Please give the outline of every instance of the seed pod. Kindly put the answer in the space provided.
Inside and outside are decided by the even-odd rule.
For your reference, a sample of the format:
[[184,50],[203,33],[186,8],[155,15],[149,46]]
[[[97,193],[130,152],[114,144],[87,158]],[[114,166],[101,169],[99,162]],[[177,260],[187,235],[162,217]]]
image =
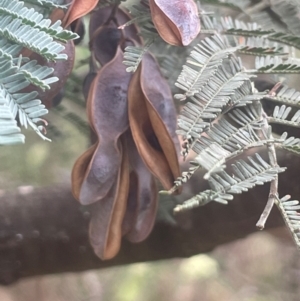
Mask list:
[[149,103],[155,108],[160,117],[163,121],[175,145],[177,153],[180,154],[180,145],[178,137],[176,133],[176,129],[177,125],[176,121],[177,119],[177,114],[173,99],[172,93],[168,83],[163,76],[160,70],[158,63],[150,53],[146,53],[143,57],[141,72],[141,86],[144,94]]
[[[174,180],[180,175],[179,163],[175,145],[170,134],[159,113],[155,108],[165,107],[165,98],[153,99],[157,98],[159,94],[151,93],[144,87],[148,85],[148,80],[158,83],[163,78],[156,73],[153,74],[159,77],[153,77],[150,73],[145,77],[150,60],[143,60],[137,70],[133,75],[128,90],[128,101],[129,119],[133,137],[139,153],[151,173],[157,177],[165,188],[169,190],[173,185]],[[176,118],[172,121],[176,124]]]
[[[131,75],[125,71],[125,67],[122,62],[123,58],[123,53],[119,47],[113,60],[100,69],[92,84],[89,94],[87,104],[87,111],[90,124],[98,138],[97,146],[92,157],[82,155],[75,163],[72,174],[72,190],[75,197],[83,205],[91,204],[105,197],[110,190],[117,176],[118,170],[121,163],[122,157],[119,140],[120,135],[127,130],[129,124],[128,120],[127,91]],[[76,170],[81,170],[83,165],[87,167],[83,178],[77,179],[79,172]],[[89,164],[84,161],[90,160]],[[78,184],[80,187],[73,186]]]
[[72,22],[84,16],[93,10],[96,6],[98,2],[98,0],[73,0],[65,16],[63,21],[64,27],[68,27]]
[[122,230],[122,224],[125,213],[127,203],[129,184],[129,167],[127,153],[125,143],[123,143],[122,154],[123,152],[122,163],[119,169],[117,179],[107,195],[100,201],[93,205],[91,209],[92,213],[89,229],[89,234],[90,242],[97,256],[104,260],[110,259],[117,254],[121,246]]
[[123,234],[127,234],[126,237],[130,242],[140,242],[147,238],[153,227],[155,221],[157,208],[158,196],[158,192],[154,177],[152,175],[145,165],[139,154],[135,145],[130,131],[128,131],[126,136],[127,146],[128,144],[129,161],[132,171],[130,177],[130,184],[128,200],[126,212],[123,223]]
[[137,189],[138,185],[138,181],[136,172],[132,171],[130,172],[129,181],[129,189],[126,210],[122,224],[122,233],[123,237],[125,235],[134,228],[137,217],[138,203],[138,193]]
[[136,41],[141,44],[142,42],[135,24],[125,27],[124,31],[117,27],[124,24],[130,20],[130,16],[121,9],[119,7],[115,13],[114,18],[110,18],[113,12],[114,6],[109,6],[98,10],[92,13],[90,20],[89,32],[90,36],[90,46],[91,50],[94,54],[97,61],[102,65],[103,65],[110,61],[114,56],[121,41],[123,35],[123,40],[128,39]]
[[163,39],[168,43],[172,45],[181,46],[186,46],[190,44],[196,37],[200,31],[200,23],[197,6],[194,0],[149,0],[150,8],[151,12],[152,20],[156,28],[162,39]]

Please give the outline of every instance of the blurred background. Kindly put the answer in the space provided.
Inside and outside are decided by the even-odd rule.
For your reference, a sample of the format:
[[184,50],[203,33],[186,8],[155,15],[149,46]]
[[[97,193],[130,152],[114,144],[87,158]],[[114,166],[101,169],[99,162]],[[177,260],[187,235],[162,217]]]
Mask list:
[[94,270],[78,273],[69,273],[36,277],[21,280],[15,284],[7,287],[0,287],[0,301],[7,301],[142,301],[239,301],[295,301],[300,300],[300,269],[299,253],[289,240],[285,241],[283,237],[288,238],[282,229],[276,229],[271,233],[266,231],[253,234],[244,239],[219,247],[209,254],[202,254],[186,259],[179,259],[167,260],[150,263],[140,263],[98,270]]

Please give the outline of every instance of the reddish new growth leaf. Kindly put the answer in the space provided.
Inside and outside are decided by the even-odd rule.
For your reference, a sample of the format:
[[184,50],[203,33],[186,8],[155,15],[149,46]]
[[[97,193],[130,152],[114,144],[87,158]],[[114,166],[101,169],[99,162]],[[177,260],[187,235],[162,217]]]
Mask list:
[[64,27],[68,27],[71,23],[79,18],[84,16],[93,10],[96,6],[98,2],[98,0],[73,0],[67,12],[63,21]]
[[168,43],[172,45],[181,46],[186,46],[190,44],[196,37],[200,31],[200,23],[197,6],[193,0],[149,0],[151,12],[152,19],[154,24],[162,39],[163,39]]

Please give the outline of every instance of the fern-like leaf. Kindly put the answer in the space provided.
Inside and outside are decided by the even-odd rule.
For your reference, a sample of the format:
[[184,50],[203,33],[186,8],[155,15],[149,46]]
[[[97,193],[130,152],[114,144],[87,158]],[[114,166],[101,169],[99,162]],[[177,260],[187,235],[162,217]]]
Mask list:
[[281,135],[280,140],[283,142],[278,145],[276,145],[277,147],[282,148],[297,155],[300,155],[300,139],[292,136],[287,138],[287,133],[285,132]]
[[287,226],[295,242],[299,250],[300,248],[300,214],[298,211],[300,208],[299,201],[297,200],[290,200],[291,197],[288,195],[278,200],[277,200],[276,204],[279,210],[282,215]]
[[64,1],[58,0],[23,0],[23,2],[33,5],[42,7],[43,8],[53,9],[54,8],[67,9],[67,5],[63,5]]
[[38,29],[45,32],[57,40],[64,42],[68,40],[77,38],[78,35],[70,31],[64,29],[60,26],[61,22],[60,20],[51,25],[51,19],[44,19],[43,15],[32,9],[25,7],[23,2],[14,0],[0,0],[0,15],[10,16],[14,19],[21,19],[22,23]]
[[147,41],[147,42],[144,47],[134,46],[127,46],[125,49],[124,55],[124,59],[123,63],[125,66],[129,66],[126,69],[127,72],[135,72],[137,69],[139,65],[142,60],[143,56],[148,50],[154,42],[153,38],[152,40]]
[[212,174],[220,171],[224,169],[226,160],[225,160],[229,155],[230,157],[230,152],[229,152],[216,143],[212,143],[207,147],[200,152],[195,158],[193,162],[198,165],[207,170],[207,172],[204,176],[204,179],[208,179],[211,175]]
[[266,30],[256,23],[246,23],[242,21],[238,20],[233,20],[231,17],[221,18],[219,23],[216,19],[212,19],[207,16],[202,16],[201,18],[203,29],[202,31],[208,33],[213,34],[217,32],[222,33],[227,35],[231,35],[247,37],[262,37],[271,41],[277,42],[300,49],[300,37],[292,34],[283,32],[279,32],[272,30]]
[[0,60],[0,88],[1,92],[5,97],[6,102],[5,105],[10,108],[11,114],[14,118],[19,117],[20,124],[26,128],[28,125],[35,130],[37,134],[45,140],[49,140],[43,135],[44,127],[45,126],[36,124],[40,122],[45,122],[40,117],[48,113],[48,111],[45,107],[40,100],[36,99],[38,93],[34,91],[30,93],[16,93],[19,91],[28,86],[30,83],[24,76],[24,74],[18,72],[19,70],[18,66],[13,66],[11,62],[6,60]]
[[175,85],[186,92],[183,94],[176,94],[175,98],[182,100],[194,95],[194,94],[199,93],[202,87],[209,79],[209,78],[215,74],[224,59],[228,57],[232,53],[236,51],[239,47],[230,47],[225,39],[218,35],[214,35],[214,36],[206,38],[194,47],[187,61],[187,65],[183,66],[183,70],[179,76],[177,82]]
[[296,73],[296,74],[300,73],[300,60],[298,59],[290,58],[286,60],[284,60],[280,57],[276,56],[275,57],[269,56],[265,57],[256,57],[255,65],[256,71],[255,69],[255,73],[274,74],[292,74]]
[[[223,148],[232,153],[246,147],[252,143],[260,140],[259,136],[254,132],[260,129],[262,125],[260,109],[260,106],[249,105],[243,109],[238,109],[234,110],[227,114],[228,118],[226,119],[221,117],[219,121],[216,123],[207,131],[205,136],[201,136],[196,142],[193,147],[193,150],[197,153],[199,153],[208,147],[211,143],[217,143]],[[233,125],[237,124],[238,126]]]
[[296,1],[290,1],[274,0],[270,2],[272,11],[273,11],[280,17],[281,21],[287,25],[288,31],[295,35],[300,35],[300,26],[299,21],[300,23],[299,14],[299,3],[296,3]]
[[275,107],[273,112],[273,116],[268,118],[269,123],[277,123],[291,126],[296,127],[300,127],[300,110],[297,111],[290,120],[287,120],[287,118],[290,113],[292,109],[291,107],[286,107],[286,105],[282,105],[281,107],[277,106]]
[[285,171],[285,168],[270,165],[261,158],[259,154],[255,153],[255,158],[249,157],[248,158],[249,163],[243,160],[238,160],[234,165],[232,163],[233,175],[231,176],[223,170],[221,172],[214,174],[210,177],[209,182],[211,189],[200,193],[197,195],[186,201],[182,204],[175,207],[174,211],[177,212],[190,209],[207,204],[208,202],[213,201],[219,202],[225,204],[233,198],[232,194],[239,194],[247,191],[257,185],[262,185],[267,182],[274,180],[278,173]]
[[8,105],[9,101],[8,96],[3,89],[0,89],[0,145],[9,145],[23,143],[25,142],[25,137],[24,135],[20,133],[20,129],[17,125],[17,123],[15,119],[15,117],[11,111],[10,107]]
[[229,61],[229,66],[230,72],[226,70],[224,66],[220,66],[217,73],[202,87],[201,91],[191,98],[192,102],[187,103],[182,110],[178,120],[178,134],[182,135],[184,140],[194,139],[200,137],[200,133],[204,131],[209,125],[208,121],[217,117],[221,113],[222,109],[231,99],[231,97],[235,95],[235,91],[241,87],[252,75],[244,73],[240,59],[233,59]]
[[280,55],[285,55],[288,53],[283,50],[283,47],[279,46],[275,43],[272,46],[269,41],[262,37],[248,37],[250,38],[243,39],[239,39],[237,43],[238,45],[243,46],[238,51],[238,52],[249,55],[261,56]]
[[271,99],[274,101],[286,104],[286,105],[299,106],[300,106],[300,92],[292,88],[290,88],[286,85],[284,85],[280,90],[278,93],[274,93],[274,95],[266,95],[266,98]]
[[36,28],[32,28],[31,26],[22,24],[22,21],[19,19],[14,19],[10,16],[6,16],[0,19],[0,36],[1,36],[16,44],[18,44],[31,50],[39,54],[49,60],[63,60],[67,59],[67,55],[59,53],[64,49],[64,46],[54,41],[52,37],[48,34]]

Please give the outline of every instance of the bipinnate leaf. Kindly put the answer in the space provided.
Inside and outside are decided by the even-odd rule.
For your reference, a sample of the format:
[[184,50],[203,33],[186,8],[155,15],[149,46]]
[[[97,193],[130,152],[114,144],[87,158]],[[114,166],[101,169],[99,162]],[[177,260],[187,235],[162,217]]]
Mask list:
[[126,212],[123,223],[123,232],[128,240],[132,242],[140,242],[147,238],[153,228],[156,216],[158,201],[158,190],[153,176],[147,168],[144,163],[138,152],[130,132],[128,130],[126,137],[128,148],[129,163],[132,169],[130,177],[130,185],[127,206]]
[[32,52],[28,53],[31,55],[29,57],[31,61],[35,60],[40,65],[55,69],[51,75],[60,79],[50,84],[50,90],[43,90],[35,85],[31,83],[29,86],[22,90],[22,92],[27,93],[34,91],[38,91],[38,97],[47,108],[52,108],[52,100],[61,90],[64,86],[72,70],[74,65],[75,53],[75,49],[73,41],[68,41],[65,45],[65,49],[61,52],[68,55],[68,60],[62,61],[59,60],[55,62],[51,61],[48,61],[40,55],[36,53]]
[[[122,63],[123,53],[119,47],[113,60],[100,69],[92,84],[89,94],[87,104],[87,111],[90,124],[96,134],[98,139],[97,146],[86,170],[82,181],[73,180],[72,185],[81,183],[80,188],[73,187],[73,191],[80,191],[79,195],[74,195],[82,205],[86,205],[91,204],[104,198],[110,190],[116,178],[122,159],[119,138],[122,133],[126,131],[129,125],[128,119],[127,90],[131,75],[125,71],[125,67]],[[87,165],[80,161],[84,158],[86,161],[88,156],[78,158],[75,164],[73,170],[79,169],[78,166]]]
[[162,39],[163,39],[168,43],[172,45],[181,46],[186,46],[190,44],[196,37],[200,31],[200,20],[198,14],[198,9],[196,4],[194,0],[149,0],[150,8],[151,12],[152,20],[156,28]]
[[114,57],[122,37],[128,39],[136,41],[139,43],[142,43],[140,36],[139,37],[137,28],[135,24],[128,26],[123,29],[118,29],[118,27],[130,20],[130,16],[124,11],[119,7],[115,13],[114,18],[111,17],[114,6],[107,6],[109,7],[102,8],[92,13],[90,20],[89,32],[90,36],[90,47],[97,61],[102,65],[106,64]]
[[115,180],[108,194],[100,201],[93,205],[91,209],[92,215],[89,228],[89,234],[90,242],[97,256],[104,260],[110,259],[117,255],[121,245],[122,231],[122,224],[125,213],[127,202],[129,186],[129,169],[128,158],[125,143],[122,144],[123,151],[122,162],[118,172],[117,180]]
[[64,27],[68,27],[72,22],[79,18],[84,16],[93,10],[96,6],[98,2],[98,0],[73,0],[67,12],[63,21]]
[[[152,104],[155,100],[148,101],[153,95],[145,95],[145,86],[150,75],[145,78],[141,76],[146,74],[142,71],[143,67],[147,71],[147,64],[142,61],[137,70],[133,75],[128,90],[128,111],[130,126],[135,143],[139,153],[147,167],[155,177],[157,177],[165,188],[166,189],[170,189],[173,185],[174,180],[180,175],[179,166],[175,145],[160,115]],[[158,81],[162,78],[156,78]],[[163,99],[161,104],[164,104]]]

